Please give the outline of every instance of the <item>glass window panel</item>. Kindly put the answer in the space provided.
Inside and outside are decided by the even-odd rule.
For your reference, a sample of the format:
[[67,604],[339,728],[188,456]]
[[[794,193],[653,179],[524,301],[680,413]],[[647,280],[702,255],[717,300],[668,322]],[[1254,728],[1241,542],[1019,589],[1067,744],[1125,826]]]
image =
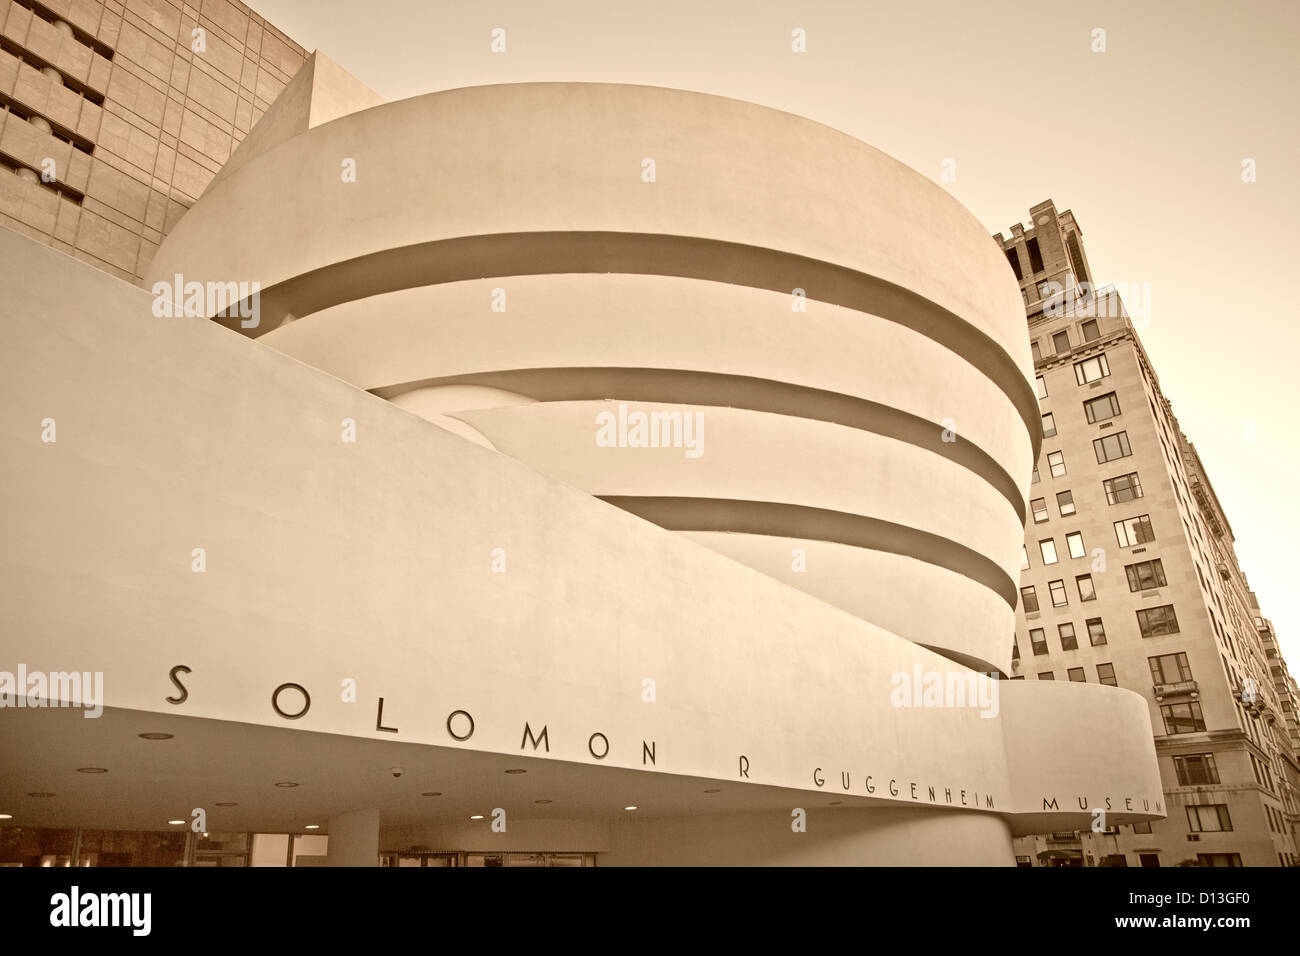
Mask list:
[[1089,633],[1090,643],[1094,646],[1103,645],[1107,643],[1102,618],[1096,618],[1094,619],[1088,619],[1086,623]]
[[1027,586],[1021,588],[1022,601],[1024,610],[1028,613],[1038,612],[1039,606],[1034,586]]
[[1062,645],[1063,650],[1073,650],[1077,649],[1077,640],[1074,627],[1072,623],[1063,623],[1058,626],[1058,635]]
[[1066,537],[1069,553],[1072,558],[1080,558],[1084,557],[1086,552],[1081,532],[1070,532]]

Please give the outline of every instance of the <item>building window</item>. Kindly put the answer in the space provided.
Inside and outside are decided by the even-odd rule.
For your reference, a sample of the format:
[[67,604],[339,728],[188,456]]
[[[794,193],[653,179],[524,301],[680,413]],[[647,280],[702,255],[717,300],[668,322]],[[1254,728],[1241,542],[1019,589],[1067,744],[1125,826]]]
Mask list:
[[1192,672],[1185,652],[1149,657],[1149,664],[1154,684],[1171,684],[1179,682],[1192,680]]
[[1050,681],[1054,680],[1054,673],[1050,670],[1045,672],[1041,672],[1037,674],[1037,679],[1041,681]]
[[1018,644],[1013,636],[1013,649],[1012,660],[1019,660],[1020,656]]
[[1238,853],[1223,853],[1219,854],[1197,854],[1198,863],[1202,867],[1231,867],[1236,868],[1244,866]]
[[1095,319],[1091,319],[1082,323],[1081,330],[1084,342],[1089,342],[1097,340],[1100,336],[1099,325]]
[[1041,628],[1029,629],[1029,635],[1031,642],[1032,651],[1035,656],[1047,655],[1048,651],[1045,636],[1045,630]]
[[1056,580],[1049,582],[1049,588],[1051,600],[1054,607],[1061,607],[1069,605],[1065,587],[1063,580]]
[[1053,335],[1053,339],[1054,351],[1059,354],[1068,353],[1071,349],[1071,344],[1069,339],[1068,330],[1061,330]]
[[1023,280],[1023,276],[1017,252],[1014,247],[1005,250],[1006,256],[1015,276],[1018,281]]
[[1039,342],[1036,340],[1031,343],[1031,350],[1033,361],[1036,363],[1041,362],[1042,358]]
[[1069,552],[1071,558],[1081,558],[1085,556],[1086,551],[1081,532],[1076,531],[1067,534],[1066,539]]
[[1103,483],[1109,505],[1121,503],[1143,497],[1143,493],[1137,471],[1106,480]]
[[1213,754],[1209,753],[1178,755],[1173,758],[1179,784],[1185,786],[1220,784],[1220,780]]
[[1076,510],[1072,495],[1072,491],[1066,490],[1057,494],[1058,509],[1062,517],[1068,516],[1074,514]]
[[1100,464],[1121,458],[1131,456],[1132,450],[1125,431],[1110,435],[1107,435],[1093,441],[1094,450],[1097,462]]
[[1053,437],[1057,434],[1053,413],[1047,413],[1042,415],[1043,436],[1046,438]]
[[1112,523],[1113,524],[1120,547],[1131,547],[1136,545],[1154,541],[1155,537],[1150,520],[1149,515],[1142,515]]
[[1085,401],[1083,405],[1088,423],[1092,424],[1113,418],[1121,414],[1120,407],[1116,393],[1112,391],[1101,396]]
[[1165,586],[1167,582],[1163,570],[1162,562],[1159,558],[1154,560],[1130,564],[1125,567],[1129,587],[1131,592],[1146,590]]
[[1029,238],[1026,243],[1026,247],[1029,257],[1032,273],[1036,274],[1044,270],[1044,264],[1038,242],[1037,238]]
[[1106,645],[1107,641],[1102,618],[1094,618],[1086,621],[1090,642],[1092,646]]
[[1072,667],[1067,670],[1068,679],[1073,682],[1086,682],[1086,677],[1084,667]]
[[1225,832],[1233,830],[1227,806],[1223,804],[1212,804],[1210,805],[1195,805],[1186,807],[1189,829],[1193,832]]
[[1099,683],[1109,686],[1118,686],[1114,670],[1113,664],[1109,663],[1101,663],[1096,665]]
[[1085,385],[1110,375],[1106,354],[1101,354],[1074,364],[1077,385]]
[[1148,822],[1142,822],[1132,824],[1132,832],[1135,834],[1151,834],[1151,824]]
[[1034,467],[1031,477],[1031,484],[1035,484],[1040,482],[1041,478],[1039,470],[1037,466]]
[[1077,640],[1075,630],[1073,624],[1066,622],[1058,625],[1058,634],[1063,650],[1077,650]]
[[1036,380],[1037,390],[1037,398],[1042,399],[1048,397],[1048,393],[1044,376],[1037,376]]
[[1057,563],[1058,559],[1054,539],[1049,538],[1039,541],[1040,551],[1044,565],[1051,565]]
[[1027,547],[1022,544],[1022,558],[1021,569],[1026,570],[1030,568],[1030,563],[1027,552]]
[[1173,735],[1198,732],[1204,732],[1206,728],[1199,702],[1193,701],[1188,703],[1167,704],[1161,706],[1161,711],[1164,721],[1167,735]]
[[1035,523],[1039,523],[1046,522],[1050,517],[1044,498],[1033,499],[1030,503],[1033,517]]
[[1021,587],[1022,602],[1025,612],[1030,613],[1039,611],[1039,606],[1034,586]]
[[1066,475],[1066,468],[1062,451],[1055,451],[1048,454],[1047,459],[1049,464],[1050,472],[1053,477],[1060,477]]
[[1143,638],[1179,633],[1179,627],[1172,604],[1140,610],[1136,612],[1141,633]]
[[1096,599],[1095,586],[1091,574],[1076,575],[1076,584],[1079,596],[1081,602],[1091,601]]

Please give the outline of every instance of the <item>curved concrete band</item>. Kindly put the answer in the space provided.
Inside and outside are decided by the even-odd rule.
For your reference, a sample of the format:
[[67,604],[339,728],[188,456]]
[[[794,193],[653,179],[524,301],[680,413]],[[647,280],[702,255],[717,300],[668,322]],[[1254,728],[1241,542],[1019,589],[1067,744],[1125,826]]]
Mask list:
[[[641,368],[648,374],[693,373],[718,377],[696,403],[733,405],[864,424],[823,405],[855,398],[917,419],[927,433],[908,437],[941,454],[969,445],[984,452],[1007,476],[1015,498],[1022,499],[1035,458],[1022,418],[993,382],[951,350],[903,325],[870,314],[763,289],[672,276],[589,273],[471,280],[419,287],[346,302],[265,333],[268,344],[364,388],[392,398],[397,389],[454,381],[463,373],[526,376],[526,383],[486,383],[528,393],[540,400],[623,397],[640,400],[689,401],[682,381],[630,379]],[[811,391],[796,405],[792,393],[763,394],[788,385]],[[944,419],[955,420],[955,442],[944,441]]]
[[[391,292],[483,277],[499,278],[536,275],[599,274],[647,275],[697,279],[788,294],[801,288],[803,298],[885,318],[930,338],[970,363],[1002,390],[1030,431],[1037,451],[1041,437],[1036,400],[1008,352],[979,327],[916,293],[870,275],[778,250],[687,236],[584,231],[538,232],[468,236],[386,250],[320,267],[263,289],[260,304],[270,321],[247,331],[252,335],[343,303]],[[237,316],[226,316],[223,325],[241,329]]]

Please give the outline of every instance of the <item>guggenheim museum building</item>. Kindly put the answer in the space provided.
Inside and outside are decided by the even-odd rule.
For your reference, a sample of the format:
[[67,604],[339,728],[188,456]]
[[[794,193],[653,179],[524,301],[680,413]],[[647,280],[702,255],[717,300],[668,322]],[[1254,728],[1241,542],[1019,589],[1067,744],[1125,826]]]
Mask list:
[[0,422],[5,490],[0,509],[0,844],[20,847],[7,862],[90,865],[146,833],[151,863],[202,865],[839,864],[1012,865],[1015,836],[1149,821],[1165,815],[1146,702],[1137,693],[1098,684],[1009,681],[1027,495],[1042,435],[1020,289],[988,230],[939,186],[865,143],[806,118],[718,96],[641,86],[545,83],[455,89],[388,103],[318,53],[309,58],[131,283],[16,232],[0,228]]

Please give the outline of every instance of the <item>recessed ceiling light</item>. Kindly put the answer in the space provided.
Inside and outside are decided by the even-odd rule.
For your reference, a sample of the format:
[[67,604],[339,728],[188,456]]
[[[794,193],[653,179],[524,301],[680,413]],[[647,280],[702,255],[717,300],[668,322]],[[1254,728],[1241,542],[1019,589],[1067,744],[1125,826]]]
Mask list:
[[443,792],[432,791],[427,792],[423,792],[420,796],[429,797],[434,797],[441,796]]
[[170,825],[183,825],[187,822],[183,820],[169,820],[168,823]]
[[77,768],[77,772],[87,774],[101,774],[109,772],[106,768],[92,767],[85,767],[81,768]]
[[629,806],[625,806],[624,809],[626,811],[634,811],[638,809],[638,807],[634,805]]
[[535,803],[541,805],[549,804],[553,802],[551,799],[539,799],[534,801]]
[[0,820],[6,820],[14,818],[11,814],[0,813]]
[[218,802],[214,804],[217,807],[221,807],[225,808],[238,806],[238,802]]
[[142,733],[138,735],[140,738],[148,740],[163,740],[172,739],[174,735],[169,733],[150,732],[148,733]]
[[519,768],[512,769],[508,769],[504,771],[507,774],[515,775],[519,774],[523,774],[527,772],[525,769]]
[[313,825],[306,825],[304,828],[308,830],[312,830],[319,829],[319,825]]
[[55,796],[55,794],[48,792],[30,792],[26,794],[28,797],[39,798],[50,798]]
[[709,794],[721,792],[719,788],[713,788],[711,789],[706,789],[702,792]]
[[473,815],[469,818],[472,820],[480,820],[484,818],[484,816],[482,815]]
[[295,788],[299,786],[299,783],[294,782],[283,781],[285,782],[276,782],[273,786],[280,788]]
[[832,801],[827,805],[832,806],[837,806],[842,804],[842,801]]

